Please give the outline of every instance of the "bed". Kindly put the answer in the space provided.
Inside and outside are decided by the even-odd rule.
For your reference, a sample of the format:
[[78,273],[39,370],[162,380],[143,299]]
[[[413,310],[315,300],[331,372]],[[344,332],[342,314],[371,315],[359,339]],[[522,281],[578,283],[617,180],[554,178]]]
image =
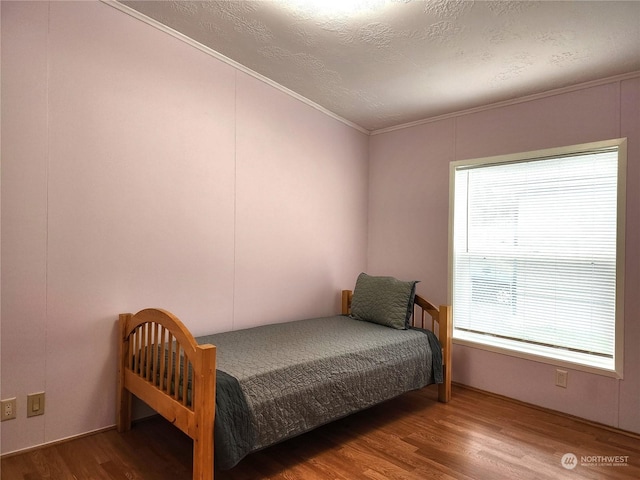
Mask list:
[[[120,315],[117,421],[117,431],[124,432],[131,428],[132,396],[136,396],[194,440],[193,480],[214,479],[214,462],[217,469],[230,469],[248,454],[404,393],[437,383],[439,401],[448,402],[451,395],[451,320],[449,306],[437,307],[415,293],[414,283],[408,312],[396,327],[387,325],[386,312],[381,322],[362,320],[371,302],[386,306],[391,303],[383,295],[375,294],[366,299],[357,283],[355,291],[342,290],[342,315],[280,323],[195,338],[178,318],[166,310],[151,308],[136,313]],[[402,302],[395,311],[408,308]]]

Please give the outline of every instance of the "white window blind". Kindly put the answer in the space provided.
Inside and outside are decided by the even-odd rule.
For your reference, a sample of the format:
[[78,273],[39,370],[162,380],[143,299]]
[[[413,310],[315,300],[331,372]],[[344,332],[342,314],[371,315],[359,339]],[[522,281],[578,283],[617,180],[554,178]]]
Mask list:
[[618,197],[619,146],[610,146],[585,152],[513,160],[497,163],[457,164],[454,171],[453,256],[453,287],[454,337],[610,370],[615,368],[616,340]]

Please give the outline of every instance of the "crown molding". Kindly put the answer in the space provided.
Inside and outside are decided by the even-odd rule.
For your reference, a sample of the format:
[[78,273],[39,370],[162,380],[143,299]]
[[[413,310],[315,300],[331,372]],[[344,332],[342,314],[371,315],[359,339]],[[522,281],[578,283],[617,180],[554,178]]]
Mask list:
[[340,116],[305,97],[258,73],[212,49],[161,23],[116,0],[100,0],[101,2],[122,12],[159,30],[215,58],[260,81],[269,85],[338,121],[367,135],[372,133],[363,127]]
[[322,106],[259,73],[254,71],[243,65],[204,45],[116,0],[99,0],[104,4],[108,5],[173,37],[215,58],[260,81],[269,85],[338,121],[366,135],[377,135],[462,116],[498,108],[527,102],[606,84],[640,77],[640,71],[632,72],[581,83],[569,86],[516,98],[440,115],[370,131],[361,126],[342,117]]
[[370,135],[376,135],[430,123],[498,108],[527,102],[580,90],[611,83],[624,81],[629,79],[640,78],[640,71],[636,71],[586,82],[570,86],[560,88],[503,101],[463,110],[432,117],[371,131]]

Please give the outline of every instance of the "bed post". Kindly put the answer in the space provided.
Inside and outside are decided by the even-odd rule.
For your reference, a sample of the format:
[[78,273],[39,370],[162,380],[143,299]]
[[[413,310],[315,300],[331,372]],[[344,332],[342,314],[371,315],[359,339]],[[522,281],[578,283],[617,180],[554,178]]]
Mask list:
[[197,348],[195,364],[199,364],[198,370],[201,374],[194,383],[196,389],[193,400],[196,417],[196,430],[193,439],[194,443],[193,462],[193,480],[214,480],[214,431],[216,388],[216,347],[211,345],[203,345]]
[[342,290],[342,300],[341,305],[342,315],[348,315],[350,314],[350,310],[352,297],[352,291],[350,290]]
[[132,395],[129,391],[125,389],[125,378],[126,364],[129,354],[130,343],[127,329],[132,316],[132,314],[120,314],[119,319],[119,327],[118,332],[119,338],[118,367],[117,390],[117,401],[116,405],[117,413],[116,417],[117,427],[117,431],[122,433],[131,429],[131,401]]
[[451,393],[452,371],[451,365],[452,349],[452,323],[451,310],[450,306],[442,305],[439,309],[439,339],[443,348],[443,383],[438,385],[438,400],[444,403],[449,402],[451,398]]

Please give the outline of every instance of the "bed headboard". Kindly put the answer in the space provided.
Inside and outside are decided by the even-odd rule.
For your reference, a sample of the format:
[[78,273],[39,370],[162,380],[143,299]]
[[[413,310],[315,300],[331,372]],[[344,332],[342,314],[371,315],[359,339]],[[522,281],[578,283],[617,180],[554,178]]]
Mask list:
[[[444,383],[439,385],[439,400],[442,402],[448,402],[451,397],[451,371],[452,329],[451,306],[443,305],[437,307],[418,294],[415,294],[414,309],[412,320],[412,326],[422,328],[428,328],[436,334],[440,342],[442,348],[442,352]],[[346,315],[350,314],[353,295],[352,290],[342,290],[342,314]],[[429,314],[431,321],[430,329],[428,323],[427,314]]]

